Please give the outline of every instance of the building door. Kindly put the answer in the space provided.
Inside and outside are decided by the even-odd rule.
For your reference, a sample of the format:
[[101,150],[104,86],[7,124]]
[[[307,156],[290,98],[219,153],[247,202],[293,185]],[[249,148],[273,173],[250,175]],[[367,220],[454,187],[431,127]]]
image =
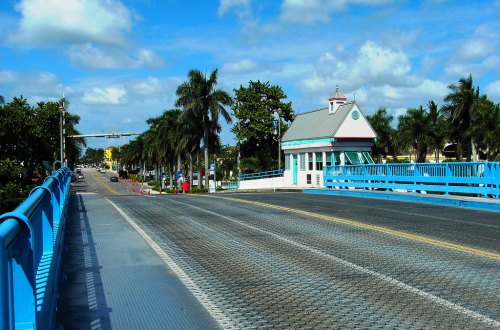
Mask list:
[[296,154],[292,154],[292,183],[293,185],[297,185],[298,177],[298,155]]

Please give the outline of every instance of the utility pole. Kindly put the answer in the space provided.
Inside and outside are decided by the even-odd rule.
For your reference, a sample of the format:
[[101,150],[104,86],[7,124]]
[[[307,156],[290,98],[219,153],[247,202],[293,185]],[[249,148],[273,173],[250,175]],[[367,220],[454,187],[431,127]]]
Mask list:
[[66,166],[65,143],[65,137],[66,133],[65,124],[65,104],[64,93],[61,101],[60,108],[60,156],[61,166]]

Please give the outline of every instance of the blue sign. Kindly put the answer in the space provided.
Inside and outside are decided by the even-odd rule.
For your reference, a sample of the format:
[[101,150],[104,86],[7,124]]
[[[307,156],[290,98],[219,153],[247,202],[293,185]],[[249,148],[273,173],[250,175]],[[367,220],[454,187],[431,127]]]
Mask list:
[[175,173],[175,179],[178,180],[181,178],[183,178],[183,176],[182,171],[179,171]]

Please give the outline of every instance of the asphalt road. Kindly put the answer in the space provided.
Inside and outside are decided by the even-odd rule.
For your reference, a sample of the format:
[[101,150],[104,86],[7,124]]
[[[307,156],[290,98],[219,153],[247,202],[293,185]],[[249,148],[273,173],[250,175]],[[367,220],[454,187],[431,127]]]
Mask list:
[[117,208],[125,219],[141,230],[143,237],[161,250],[166,264],[170,267],[223,328],[409,328],[500,329],[500,213],[394,201],[288,193],[192,195],[139,195],[138,188],[133,194],[130,182],[111,183],[108,174],[101,174],[92,169],[85,169],[85,180],[75,184],[76,190],[101,193]]

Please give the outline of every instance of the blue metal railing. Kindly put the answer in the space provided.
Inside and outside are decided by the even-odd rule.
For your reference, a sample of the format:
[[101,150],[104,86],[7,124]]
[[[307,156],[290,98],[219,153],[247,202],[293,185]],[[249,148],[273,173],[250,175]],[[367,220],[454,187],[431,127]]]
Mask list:
[[70,169],[62,168],[49,177],[43,184],[32,190],[29,197],[12,212],[6,213],[0,216],[0,329],[53,329],[55,325],[55,319],[64,232],[70,183]]
[[274,171],[269,171],[253,173],[241,174],[239,178],[240,181],[250,180],[266,178],[278,177],[283,176],[283,170],[272,170]]
[[447,195],[451,193],[462,194],[476,194],[500,198],[500,162],[459,162],[453,163],[379,164],[341,165],[324,167],[323,174],[325,187],[332,188],[336,187],[341,188],[380,189],[430,192],[443,193]]
[[239,185],[238,181],[229,181],[228,184],[228,191],[234,191],[238,189]]

